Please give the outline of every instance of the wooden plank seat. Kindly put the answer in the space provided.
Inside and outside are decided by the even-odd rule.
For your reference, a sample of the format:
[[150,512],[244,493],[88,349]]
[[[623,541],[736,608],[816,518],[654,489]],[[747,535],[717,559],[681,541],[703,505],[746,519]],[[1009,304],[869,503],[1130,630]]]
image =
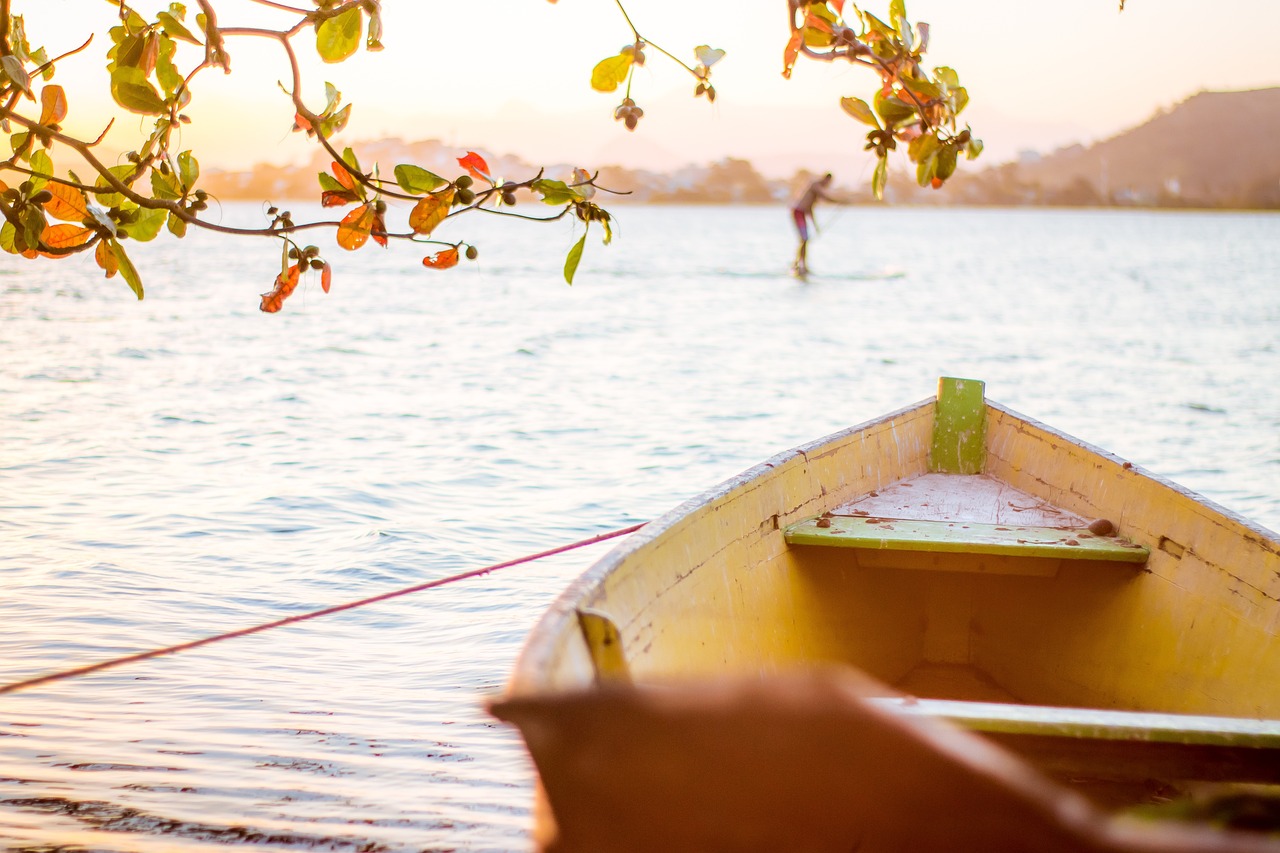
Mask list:
[[1280,780],[1280,721],[1273,720],[1043,706],[904,697],[880,697],[867,700],[898,713],[939,718],[985,735],[1020,754],[1043,769],[1052,773],[1122,780],[1171,779],[1279,784]]
[[852,515],[844,516],[830,514],[788,526],[784,534],[787,544],[881,550],[993,555],[1035,558],[1102,560],[1131,563],[1144,563],[1149,555],[1148,549],[1117,537],[1095,535],[1087,526],[1073,527],[1010,526],[1003,524]]

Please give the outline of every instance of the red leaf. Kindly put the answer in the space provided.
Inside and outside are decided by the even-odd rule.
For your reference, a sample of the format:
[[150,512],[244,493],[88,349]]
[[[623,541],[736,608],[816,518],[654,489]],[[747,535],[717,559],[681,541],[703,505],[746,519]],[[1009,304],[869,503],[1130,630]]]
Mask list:
[[284,302],[294,291],[298,283],[300,275],[300,267],[295,264],[288,268],[287,275],[281,274],[276,277],[274,288],[270,291],[261,295],[260,311],[274,313],[280,311]]
[[380,213],[375,213],[371,227],[370,233],[375,242],[385,248],[388,244],[384,215]]
[[354,203],[360,200],[359,196],[354,192],[346,190],[341,191],[331,190],[322,191],[321,202],[323,207],[345,206],[347,204]]
[[485,160],[478,154],[472,151],[468,151],[465,157],[458,158],[458,163],[468,171],[473,177],[484,180],[492,185],[493,182],[490,173],[489,167]]
[[321,282],[322,291],[327,294],[330,290],[332,275],[332,268],[330,264],[326,262],[322,267]]
[[431,269],[447,269],[456,265],[459,261],[459,251],[457,247],[452,247],[432,255],[428,256],[423,259],[423,265]]

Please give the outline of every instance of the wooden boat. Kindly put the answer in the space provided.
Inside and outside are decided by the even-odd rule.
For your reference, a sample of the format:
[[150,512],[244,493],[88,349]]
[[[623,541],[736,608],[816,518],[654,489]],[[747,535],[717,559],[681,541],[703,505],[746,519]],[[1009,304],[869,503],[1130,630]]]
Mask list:
[[[943,378],[936,397],[775,457],[647,525],[573,583],[534,628],[494,714],[520,728],[539,775],[536,840],[543,850],[859,850],[1280,850],[1275,830],[1280,788],[1280,552],[1277,535],[1122,460],[985,400],[982,382]],[[1189,822],[1133,818],[1134,809],[1203,817]]]

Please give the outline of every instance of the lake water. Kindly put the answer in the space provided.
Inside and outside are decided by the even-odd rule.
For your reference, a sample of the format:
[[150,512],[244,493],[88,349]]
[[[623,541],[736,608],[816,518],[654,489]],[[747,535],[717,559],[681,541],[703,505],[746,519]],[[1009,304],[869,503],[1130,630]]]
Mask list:
[[[339,266],[330,295],[305,284],[275,317],[256,310],[280,257],[270,243],[194,237],[133,248],[149,292],[142,304],[83,258],[47,264],[0,256],[0,683],[183,641],[434,579],[648,519],[779,451],[931,395],[940,374],[986,379],[989,397],[1131,460],[1274,530],[1280,519],[1280,216],[1126,211],[822,209],[807,285],[785,275],[794,246],[787,212],[778,208],[620,208],[618,238],[606,249],[592,236],[575,286],[565,286],[559,268],[574,237],[567,222],[535,227],[492,218],[444,226],[479,243],[481,258],[447,274],[424,269],[407,246],[330,254]],[[532,775],[516,735],[484,715],[480,703],[501,688],[527,629],[557,593],[610,546],[603,545],[346,614],[0,698],[0,837],[11,850],[195,851],[200,850],[526,850]],[[225,222],[254,222],[257,205],[226,208]]]

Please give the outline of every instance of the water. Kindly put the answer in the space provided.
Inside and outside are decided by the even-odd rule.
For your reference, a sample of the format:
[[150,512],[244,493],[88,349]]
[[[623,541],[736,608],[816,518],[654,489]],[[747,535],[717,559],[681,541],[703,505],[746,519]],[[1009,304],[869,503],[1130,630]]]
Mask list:
[[[342,254],[331,295],[307,284],[273,317],[256,311],[279,256],[270,244],[195,237],[134,248],[150,294],[141,304],[84,259],[41,264],[0,256],[0,683],[248,625],[456,573],[650,518],[775,452],[930,395],[940,374],[985,378],[990,397],[1172,479],[1274,530],[1280,526],[1280,216],[1152,212],[827,209],[809,260],[818,274],[806,285],[784,275],[794,247],[785,211],[764,208],[623,208],[618,241],[605,250],[591,237],[576,286],[565,287],[559,266],[574,238],[567,223],[535,227],[491,219],[445,235],[479,241],[481,258],[447,274],[423,269],[407,247]],[[515,735],[485,716],[480,703],[500,689],[527,629],[562,587],[608,548],[599,547],[294,627],[0,698],[0,837],[12,850],[219,851],[526,850],[532,775]],[[228,207],[226,222],[252,222],[256,206]]]

